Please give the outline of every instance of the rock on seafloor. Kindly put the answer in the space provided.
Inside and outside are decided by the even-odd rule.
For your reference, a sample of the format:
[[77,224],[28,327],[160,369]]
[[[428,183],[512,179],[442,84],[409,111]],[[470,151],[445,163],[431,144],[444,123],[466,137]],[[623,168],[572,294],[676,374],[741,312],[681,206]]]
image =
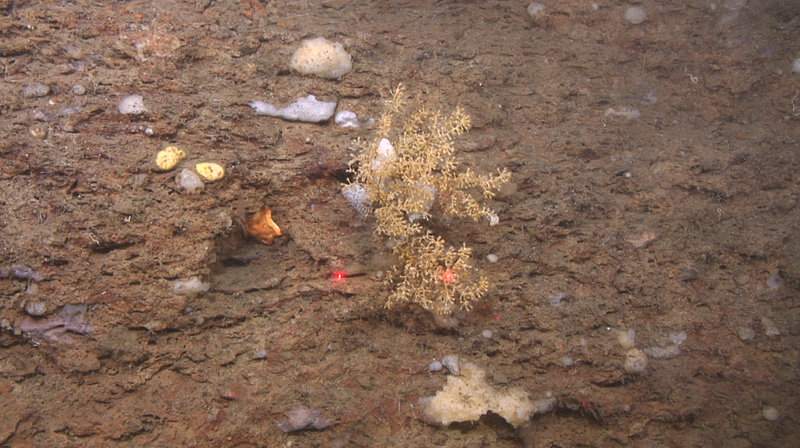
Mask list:
[[139,115],[149,111],[144,104],[144,100],[142,96],[137,94],[133,94],[122,98],[118,104],[118,110],[121,114],[130,115]]
[[277,425],[283,432],[288,433],[310,429],[321,430],[333,425],[333,420],[326,416],[322,415],[323,410],[315,408],[310,408],[304,405],[295,405],[289,412],[288,419],[278,421]]

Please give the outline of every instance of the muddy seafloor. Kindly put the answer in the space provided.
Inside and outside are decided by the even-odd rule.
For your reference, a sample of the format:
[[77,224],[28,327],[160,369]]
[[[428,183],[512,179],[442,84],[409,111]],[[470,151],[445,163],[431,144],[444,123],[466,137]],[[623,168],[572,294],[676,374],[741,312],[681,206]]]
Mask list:
[[[800,74],[791,70],[800,49],[800,1],[644,1],[647,20],[634,26],[623,15],[632,2],[545,2],[546,10],[530,18],[525,1],[390,1],[76,2],[0,0],[0,205],[0,403],[1,446],[415,447],[420,446],[567,447],[792,447],[800,441],[798,365]],[[374,218],[360,216],[339,193],[352,150],[375,140],[374,129],[295,123],[255,115],[247,103],[258,99],[282,105],[310,93],[366,117],[379,117],[388,91],[403,82],[413,104],[448,111],[461,106],[473,117],[473,130],[458,139],[461,164],[483,174],[506,166],[513,181],[490,204],[501,216],[498,226],[438,216],[427,225],[453,244],[473,247],[473,263],[493,282],[488,294],[448,332],[435,328],[428,313],[412,305],[383,309],[390,290],[380,280],[391,254],[384,238],[373,233]],[[556,407],[515,430],[496,415],[442,429],[422,422],[418,399],[442,388],[448,374],[427,371],[430,361],[454,354],[486,369],[492,385],[525,389],[534,399],[556,397]],[[289,70],[288,59],[301,40],[316,35],[344,43],[355,69],[338,81],[304,76]],[[178,169],[208,160],[225,165],[227,176],[193,195],[177,187],[175,173],[154,170],[155,153],[174,143],[189,153]],[[238,217],[267,206],[284,232],[270,246],[243,236]],[[285,434],[278,425],[297,404],[319,409],[336,424],[325,429]],[[626,373],[619,333],[635,329],[635,346],[650,354],[643,374]],[[192,297],[173,294],[173,281],[194,276],[211,283],[211,291]],[[122,116],[116,104],[129,94],[142,94],[148,113]],[[352,274],[341,283],[332,279],[338,269]]]

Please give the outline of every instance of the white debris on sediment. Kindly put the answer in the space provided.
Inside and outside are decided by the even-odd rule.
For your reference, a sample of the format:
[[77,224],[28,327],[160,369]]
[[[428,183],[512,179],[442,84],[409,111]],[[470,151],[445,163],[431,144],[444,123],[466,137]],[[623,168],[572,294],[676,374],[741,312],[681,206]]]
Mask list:
[[368,195],[365,188],[361,185],[356,183],[348,184],[342,188],[341,193],[362,216],[369,216],[371,204]]
[[327,121],[333,116],[337,103],[336,101],[330,102],[320,101],[313,95],[309,95],[298,99],[284,108],[277,108],[272,104],[261,101],[254,101],[249,104],[255,111],[259,115],[265,115],[280,118],[291,121],[297,121],[314,123],[318,123]]
[[334,122],[341,127],[355,127],[370,126],[375,123],[375,119],[371,118],[367,120],[363,121],[358,120],[357,114],[354,112],[346,110],[343,110],[336,113],[334,117]]

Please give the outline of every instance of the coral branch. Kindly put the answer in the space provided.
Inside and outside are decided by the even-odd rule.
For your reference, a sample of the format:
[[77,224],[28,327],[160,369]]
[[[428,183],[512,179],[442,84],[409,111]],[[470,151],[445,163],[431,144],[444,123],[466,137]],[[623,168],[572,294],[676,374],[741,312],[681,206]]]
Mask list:
[[370,209],[377,218],[376,232],[391,238],[400,262],[386,280],[395,287],[387,303],[387,308],[402,302],[416,303],[429,310],[441,314],[449,313],[457,306],[467,309],[488,290],[488,281],[475,274],[469,263],[471,251],[466,245],[458,249],[447,247],[443,239],[426,231],[422,223],[431,217],[429,213],[437,201],[444,212],[454,216],[479,220],[485,217],[492,226],[498,222],[497,213],[481,204],[480,198],[491,198],[496,190],[511,177],[505,168],[494,175],[484,176],[460,168],[455,156],[454,137],[470,130],[470,118],[459,108],[448,116],[422,109],[404,117],[406,100],[403,87],[398,85],[387,102],[386,111],[378,122],[378,134],[375,142],[360,153],[350,164],[355,181],[342,189],[360,213]]

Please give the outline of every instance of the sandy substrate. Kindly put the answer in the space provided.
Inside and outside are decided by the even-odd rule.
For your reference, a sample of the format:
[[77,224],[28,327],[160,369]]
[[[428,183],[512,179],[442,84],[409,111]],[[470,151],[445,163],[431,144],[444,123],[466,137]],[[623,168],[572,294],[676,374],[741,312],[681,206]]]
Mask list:
[[[572,447],[794,446],[800,438],[799,338],[800,224],[800,73],[791,71],[800,51],[800,1],[641,2],[647,18],[635,25],[624,17],[629,4],[607,1],[550,2],[533,17],[521,1],[179,1],[73,2],[0,0],[0,397],[0,446],[416,447],[421,446]],[[383,309],[390,290],[381,279],[393,260],[385,238],[374,233],[375,218],[360,216],[340,193],[352,151],[375,140],[374,129],[298,123],[256,115],[247,103],[258,100],[284,105],[309,93],[367,118],[380,116],[387,93],[402,82],[413,106],[449,111],[461,106],[473,119],[472,131],[457,140],[459,162],[481,174],[510,169],[513,179],[490,204],[501,216],[497,227],[439,215],[425,225],[455,245],[471,245],[475,264],[491,281],[490,292],[449,331],[438,330],[429,313],[413,305]],[[430,362],[452,354],[483,367],[492,386],[526,390],[533,399],[556,397],[556,407],[515,429],[495,415],[441,429],[422,422],[418,399],[443,388],[447,372],[427,372]],[[318,35],[342,43],[353,59],[353,70],[338,81],[300,75],[289,68],[289,58],[302,39]],[[179,189],[175,173],[199,162],[219,162],[227,174],[193,195]],[[267,207],[283,232],[269,246],[243,234],[240,216]],[[304,405],[331,426],[286,434],[290,410]],[[175,172],[155,170],[154,154],[174,143],[188,153]],[[640,374],[625,368],[627,346],[619,339],[634,329],[633,346],[647,354],[647,366]],[[211,289],[195,296],[175,294],[172,283],[196,276]],[[118,113],[120,99],[140,94],[148,111],[135,116]]]

